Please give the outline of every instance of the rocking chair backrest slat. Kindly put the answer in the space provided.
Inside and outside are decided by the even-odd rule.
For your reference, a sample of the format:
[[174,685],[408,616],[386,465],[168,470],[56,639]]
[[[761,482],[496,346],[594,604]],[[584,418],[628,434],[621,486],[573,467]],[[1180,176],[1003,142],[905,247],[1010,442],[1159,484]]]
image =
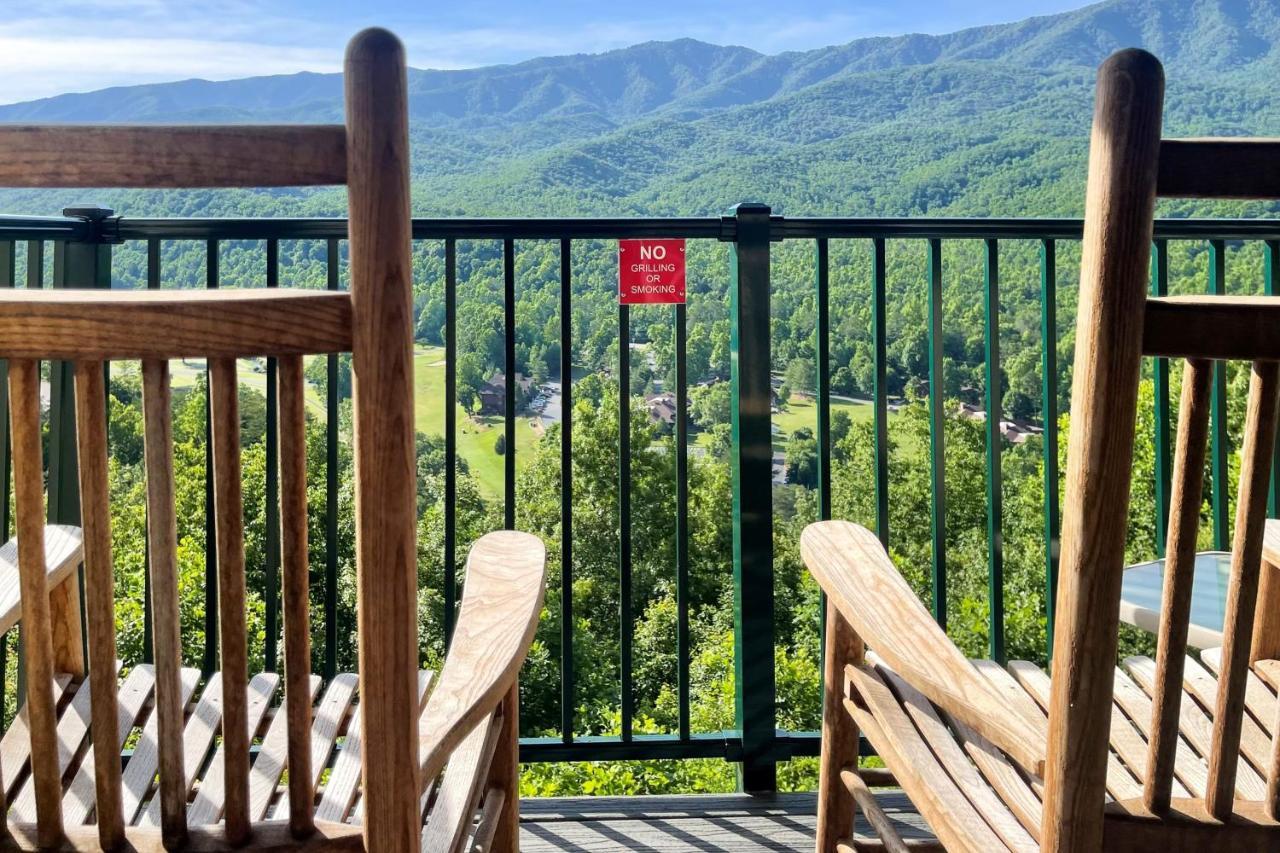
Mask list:
[[1171,508],[1157,652],[1157,670],[1150,730],[1144,800],[1148,808],[1156,812],[1167,810],[1172,793],[1176,751],[1178,742],[1182,677],[1189,624],[1192,586],[1209,419],[1210,365],[1202,360],[1188,360],[1184,370],[1172,483]]
[[[1264,531],[1280,398],[1280,299],[1208,296],[1145,298],[1155,196],[1247,198],[1280,197],[1280,140],[1159,140],[1164,76],[1157,60],[1139,51],[1122,51],[1100,70],[1090,161],[1058,610],[1042,840],[1043,850],[1099,850],[1106,824],[1109,844],[1144,843],[1191,829],[1221,842],[1274,844],[1280,833],[1280,739],[1272,733],[1269,754],[1263,730],[1246,714],[1252,664],[1280,652],[1280,585],[1264,556]],[[1142,355],[1185,358],[1156,663],[1125,662],[1153,697],[1143,799],[1115,804],[1116,824],[1105,822],[1103,784],[1109,740],[1101,726],[1112,698],[1119,602],[1139,373]],[[1221,656],[1216,687],[1196,662],[1186,660],[1192,582],[1202,499],[1212,361],[1252,361]],[[1201,799],[1174,798],[1180,723],[1206,762]],[[1268,763],[1265,802],[1256,768]],[[1240,765],[1242,749],[1251,764]]]
[[[83,665],[53,635],[51,621],[62,618],[51,598],[44,557],[44,498],[40,437],[39,360],[66,360],[74,365],[91,675],[88,695],[94,745],[121,741],[121,702],[117,695],[104,362],[141,360],[155,706],[139,751],[122,775],[120,755],[97,749],[93,763],[98,839],[105,849],[133,843],[132,822],[159,823],[166,848],[209,837],[195,825],[221,819],[220,843],[232,846],[268,840],[286,850],[279,831],[259,825],[268,806],[251,770],[250,747],[277,681],[249,681],[239,399],[237,358],[278,357],[279,429],[286,725],[270,744],[288,763],[287,834],[300,847],[329,836],[370,850],[406,853],[420,849],[415,451],[411,355],[413,331],[406,66],[401,43],[384,30],[366,30],[350,42],[345,67],[347,122],[342,126],[0,126],[0,186],[194,187],[348,185],[351,292],[260,290],[123,292],[106,290],[7,291],[0,298],[0,358],[9,358],[25,656],[31,685],[52,685],[55,671],[83,674]],[[309,579],[304,355],[352,352],[354,389],[360,725],[358,768],[364,837],[316,822],[314,792],[342,718],[327,721],[313,744]],[[182,669],[171,384],[169,358],[207,358],[221,670],[203,691],[210,718],[183,719],[195,679]],[[39,845],[82,844],[85,827],[64,826],[62,779],[52,690],[29,690],[32,784]],[[221,735],[203,785],[218,785],[187,802],[217,734]],[[353,686],[343,680],[337,690],[343,715]],[[23,825],[14,831],[25,845],[33,830]],[[158,791],[146,799],[158,769]]]
[[[114,744],[119,742],[119,715],[116,685],[116,630],[114,600],[114,571],[108,501],[109,489],[104,364],[95,360],[77,363],[75,377],[77,456],[82,509],[83,549],[86,615],[89,637],[88,641],[92,739],[94,744]],[[95,811],[103,849],[114,849],[123,841],[125,825],[121,784],[121,761],[119,750],[108,747],[94,751]]]
[[289,822],[296,836],[305,837],[314,825],[314,788],[312,758],[312,707],[309,675],[311,659],[309,608],[310,587],[307,530],[306,438],[305,429],[305,381],[301,356],[287,356],[280,359],[277,372],[279,388],[278,408],[281,500],[281,541],[283,584],[284,652],[287,683],[285,712],[288,718]]
[[144,447],[147,499],[148,570],[151,587],[152,632],[156,672],[155,711],[157,722],[156,742],[159,761],[159,795],[162,812],[162,834],[167,844],[178,845],[186,839],[186,790],[183,751],[184,700],[181,673],[181,647],[179,606],[177,582],[177,534],[174,488],[170,374],[168,361],[146,360],[142,363],[143,385]]
[[62,838],[61,786],[56,729],[57,716],[53,691],[54,666],[51,621],[44,555],[44,497],[41,441],[38,363],[28,360],[13,360],[9,366],[9,380],[20,580],[23,614],[26,673],[30,688],[27,698],[28,722],[31,744],[31,770],[36,793],[38,836],[42,846],[55,846]]
[[1215,707],[1212,749],[1209,758],[1209,784],[1206,800],[1208,812],[1219,820],[1226,820],[1232,813],[1232,802],[1245,702],[1245,690],[1262,555],[1262,533],[1267,511],[1267,496],[1277,425],[1277,393],[1280,388],[1280,363],[1268,361],[1253,363],[1246,418],[1227,605],[1224,622],[1222,656]]
[[222,731],[224,753],[225,817],[227,839],[234,844],[242,844],[249,836],[248,794],[249,786],[248,671],[245,603],[245,568],[240,440],[239,386],[235,359],[217,358],[209,361],[210,415],[217,557],[219,637],[223,688]]

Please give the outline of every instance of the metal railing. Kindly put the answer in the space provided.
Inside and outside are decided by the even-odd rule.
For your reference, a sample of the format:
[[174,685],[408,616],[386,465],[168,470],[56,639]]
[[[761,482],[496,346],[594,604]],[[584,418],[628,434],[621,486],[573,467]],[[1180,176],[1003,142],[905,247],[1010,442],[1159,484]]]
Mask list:
[[[828,519],[832,514],[831,391],[831,247],[835,241],[856,241],[870,250],[874,462],[875,530],[887,546],[894,538],[889,523],[889,421],[886,241],[919,241],[926,246],[929,442],[932,612],[944,626],[948,619],[943,359],[943,243],[955,240],[981,241],[983,266],[990,655],[1004,658],[1004,615],[1001,480],[999,305],[1001,241],[1032,241],[1039,245],[1044,499],[1045,591],[1051,649],[1058,535],[1057,247],[1081,238],[1081,222],[1062,219],[920,219],[784,218],[757,204],[743,204],[725,217],[629,219],[421,219],[414,221],[413,238],[444,243],[445,400],[455,400],[457,384],[458,240],[497,241],[501,244],[505,366],[503,502],[506,527],[519,524],[516,466],[516,240],[558,243],[560,262],[560,359],[563,398],[560,437],[561,736],[522,741],[522,761],[549,761],[715,757],[742,763],[741,784],[748,790],[772,789],[777,761],[818,753],[817,733],[780,731],[776,728],[774,597],[743,592],[773,589],[770,295],[772,245],[782,240],[811,242],[816,303],[818,515]],[[629,308],[618,306],[620,588],[620,736],[575,736],[573,556],[572,275],[574,241],[669,237],[724,242],[728,249],[731,336],[734,619],[736,726],[731,732],[693,732],[690,719],[687,318],[684,305],[674,308],[675,338],[675,559],[678,731],[668,736],[634,733],[634,692],[629,418]],[[201,242],[206,246],[206,286],[219,286],[219,241],[264,241],[267,287],[280,281],[280,240],[325,240],[327,287],[340,288],[339,259],[347,223],[338,219],[133,219],[95,208],[76,208],[63,218],[0,217],[0,287],[15,287],[17,244],[27,243],[27,287],[45,287],[46,247],[52,247],[52,287],[110,287],[113,244],[143,240],[147,246],[146,287],[161,286],[161,241]],[[1159,296],[1168,290],[1168,241],[1207,241],[1210,248],[1209,290],[1223,291],[1226,241],[1262,241],[1265,246],[1265,293],[1275,293],[1280,272],[1280,224],[1253,220],[1164,220],[1157,223],[1151,291]],[[78,510],[69,365],[53,365],[50,371],[49,515],[52,521],[75,522]],[[327,439],[324,676],[333,676],[337,662],[338,536],[338,357],[329,356],[326,393]],[[451,631],[458,589],[456,515],[457,410],[445,406],[444,561],[445,636]],[[1154,364],[1157,548],[1163,543],[1169,496],[1170,419],[1168,365]],[[277,660],[280,546],[277,518],[269,514],[266,529],[266,668]],[[1213,378],[1213,483],[1227,479],[1225,375],[1220,365]],[[267,365],[267,513],[274,512],[277,492],[274,364]],[[205,669],[216,667],[216,553],[208,537]],[[1214,542],[1225,548],[1229,529],[1226,489],[1212,490]],[[0,366],[0,469],[8,483],[7,386]],[[0,524],[6,537],[12,527],[8,489],[0,490]],[[1273,477],[1272,510],[1279,502]]]

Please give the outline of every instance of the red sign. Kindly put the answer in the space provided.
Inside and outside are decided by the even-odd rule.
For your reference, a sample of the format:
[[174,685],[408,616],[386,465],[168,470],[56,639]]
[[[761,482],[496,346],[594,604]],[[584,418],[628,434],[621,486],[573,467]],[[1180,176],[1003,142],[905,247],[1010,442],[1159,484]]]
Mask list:
[[685,302],[686,288],[685,239],[630,239],[619,241],[619,304],[679,304]]

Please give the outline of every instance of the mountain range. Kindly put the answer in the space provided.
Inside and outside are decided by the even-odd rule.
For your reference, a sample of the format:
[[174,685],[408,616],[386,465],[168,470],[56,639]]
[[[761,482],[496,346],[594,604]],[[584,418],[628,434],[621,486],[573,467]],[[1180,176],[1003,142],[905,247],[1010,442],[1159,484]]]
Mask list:
[[[1280,69],[1280,0],[1109,0],[1074,11],[939,35],[901,35],[777,55],[685,39],[641,44],[600,54],[564,56],[461,71],[410,70],[415,211],[435,215],[693,215],[719,212],[741,200],[762,200],[784,213],[866,215],[1072,215],[1080,212],[1094,69],[1115,48],[1143,46],[1163,59],[1168,77],[1165,134],[1280,134],[1280,101],[1274,82]],[[148,122],[341,121],[341,77],[336,74],[304,73],[216,82],[197,80],[112,88],[0,106],[0,122]],[[97,192],[92,196],[129,213],[244,213],[246,195]],[[341,194],[326,191],[260,193],[252,206],[283,214],[341,212]],[[70,198],[67,193],[5,193],[4,210],[45,213]]]

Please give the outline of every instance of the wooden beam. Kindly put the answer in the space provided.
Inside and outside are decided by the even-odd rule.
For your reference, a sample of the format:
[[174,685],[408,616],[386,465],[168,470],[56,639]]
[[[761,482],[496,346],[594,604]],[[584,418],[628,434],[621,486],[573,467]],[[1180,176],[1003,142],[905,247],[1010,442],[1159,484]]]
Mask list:
[[1280,298],[1263,296],[1226,296],[1198,295],[1154,298],[1147,298],[1143,334],[1143,355],[1160,357],[1180,357],[1211,360],[1280,360]]
[[154,125],[0,125],[0,187],[75,188],[157,187],[162,188],[268,187],[344,184],[347,176],[345,127],[338,125],[224,125],[174,126]]
[[1210,138],[1164,139],[1160,144],[1158,182],[1159,196],[1184,198],[1261,199],[1280,198],[1280,139],[1241,138]]
[[9,290],[0,291],[0,357],[79,360],[211,358],[339,352],[351,349],[351,302],[346,293],[281,289],[153,290],[125,291],[81,290]]

